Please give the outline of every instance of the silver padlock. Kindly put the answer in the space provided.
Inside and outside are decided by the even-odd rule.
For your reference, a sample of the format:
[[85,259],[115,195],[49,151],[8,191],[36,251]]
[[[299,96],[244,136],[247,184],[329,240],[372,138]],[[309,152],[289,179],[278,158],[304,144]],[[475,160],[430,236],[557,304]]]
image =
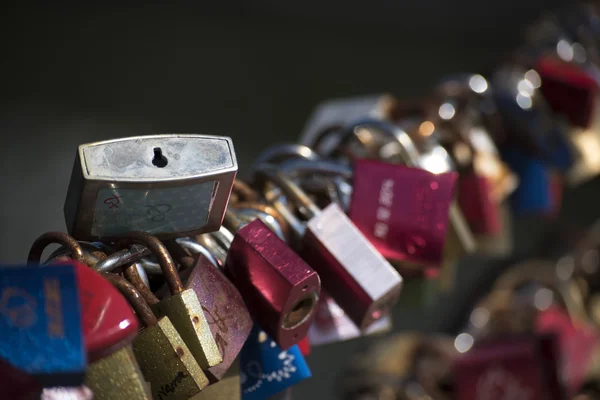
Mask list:
[[69,234],[80,240],[115,239],[129,232],[139,230],[147,232],[161,239],[189,236],[217,230],[221,224],[238,168],[232,140],[226,137],[191,134],[165,134],[124,138],[80,145],[78,150],[64,207],[65,217]]
[[302,236],[300,254],[319,274],[323,286],[327,291],[360,329],[365,329],[378,320],[386,316],[398,300],[402,285],[402,278],[397,272],[373,246],[334,202],[321,211],[303,191],[294,182],[278,172],[277,167],[263,165],[259,170],[267,180],[279,187],[283,193],[293,201],[307,220],[304,232],[295,232]]

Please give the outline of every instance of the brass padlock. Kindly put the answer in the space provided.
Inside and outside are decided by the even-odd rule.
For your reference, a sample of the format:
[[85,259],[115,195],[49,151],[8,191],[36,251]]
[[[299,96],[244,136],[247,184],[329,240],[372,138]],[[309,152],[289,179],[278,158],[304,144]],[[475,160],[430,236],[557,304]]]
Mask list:
[[175,264],[167,249],[156,237],[144,232],[132,232],[119,241],[119,245],[140,244],[147,247],[156,256],[171,294],[168,298],[150,305],[157,317],[168,317],[183,339],[201,368],[207,369],[222,362],[222,357],[211,331],[204,312],[196,294],[193,289],[185,289],[177,272]]
[[157,319],[148,305],[133,285],[117,275],[111,274],[105,274],[106,278],[118,288],[127,298],[146,327],[139,332],[133,342],[133,352],[139,363],[143,375],[151,385],[152,398],[160,400],[174,399],[179,400],[187,400],[208,386],[209,381],[192,355],[188,347],[179,334],[168,317],[161,317]]

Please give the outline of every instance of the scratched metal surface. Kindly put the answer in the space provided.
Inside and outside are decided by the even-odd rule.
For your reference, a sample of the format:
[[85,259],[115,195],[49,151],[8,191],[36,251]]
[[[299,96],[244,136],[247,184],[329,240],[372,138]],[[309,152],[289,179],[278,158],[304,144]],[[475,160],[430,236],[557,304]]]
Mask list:
[[[4,77],[0,93],[0,130],[4,138],[0,160],[0,261],[23,262],[32,241],[45,230],[65,230],[62,208],[78,144],[124,136],[168,132],[189,132],[232,136],[242,172],[266,145],[295,141],[314,106],[323,99],[387,91],[402,97],[420,96],[445,73],[479,70],[484,72],[517,43],[521,27],[545,6],[567,2],[542,0],[493,2],[469,1],[372,2],[344,1],[290,3],[262,0],[250,3],[234,0],[227,3],[227,10],[199,3],[191,9],[163,5],[140,8],[79,5],[68,9],[25,5],[0,10],[2,60],[0,71]],[[469,301],[472,289],[493,276],[505,263],[473,257],[462,265],[457,290],[424,310],[396,309],[394,330],[428,330],[454,326],[461,304]],[[595,181],[566,195],[566,207],[561,223],[515,221],[517,249],[522,253],[542,247],[557,253],[557,246],[542,246],[541,237],[553,226],[558,233],[569,233],[599,217],[600,192]],[[294,390],[294,398],[333,398],[335,376],[355,351],[373,338],[316,348],[308,359],[314,378],[299,384]],[[559,235],[554,243],[565,244]]]

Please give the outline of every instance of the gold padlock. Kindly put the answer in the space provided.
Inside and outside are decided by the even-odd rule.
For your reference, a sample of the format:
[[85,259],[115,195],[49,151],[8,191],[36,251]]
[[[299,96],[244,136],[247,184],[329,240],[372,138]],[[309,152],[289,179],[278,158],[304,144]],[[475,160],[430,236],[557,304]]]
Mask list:
[[133,353],[138,361],[143,375],[151,386],[152,398],[160,400],[186,400],[198,393],[208,385],[208,380],[183,340],[168,317],[156,318],[148,305],[134,286],[118,275],[110,274],[102,274],[124,294],[146,327],[140,331],[133,341]]
[[[145,246],[156,256],[166,282],[171,293],[170,297],[161,301],[153,301],[150,306],[157,317],[168,317],[172,324],[177,330],[201,368],[206,369],[222,362],[222,356],[212,334],[203,310],[196,294],[193,289],[185,289],[177,272],[175,264],[165,245],[156,238],[146,232],[131,232],[119,242],[120,245],[137,244]],[[146,296],[147,299],[152,299],[152,296]]]
[[135,356],[131,344],[89,365],[86,373],[85,384],[91,389],[94,394],[94,398],[98,400],[116,400],[120,399],[129,400],[148,400],[152,398],[150,390],[150,384],[146,382]]

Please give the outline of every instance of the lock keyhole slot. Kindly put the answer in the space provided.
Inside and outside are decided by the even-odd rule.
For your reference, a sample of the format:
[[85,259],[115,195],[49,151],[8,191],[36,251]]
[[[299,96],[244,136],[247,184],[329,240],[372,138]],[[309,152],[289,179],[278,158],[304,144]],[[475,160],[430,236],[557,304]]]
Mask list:
[[291,309],[284,317],[282,323],[282,328],[287,329],[294,329],[301,325],[305,321],[311,316],[314,310],[318,300],[318,296],[315,292],[311,292],[300,299],[293,305]]
[[153,149],[154,155],[154,156],[152,160],[152,164],[157,167],[160,168],[164,168],[168,163],[168,162],[167,158],[163,155],[162,150],[160,147],[156,147]]

